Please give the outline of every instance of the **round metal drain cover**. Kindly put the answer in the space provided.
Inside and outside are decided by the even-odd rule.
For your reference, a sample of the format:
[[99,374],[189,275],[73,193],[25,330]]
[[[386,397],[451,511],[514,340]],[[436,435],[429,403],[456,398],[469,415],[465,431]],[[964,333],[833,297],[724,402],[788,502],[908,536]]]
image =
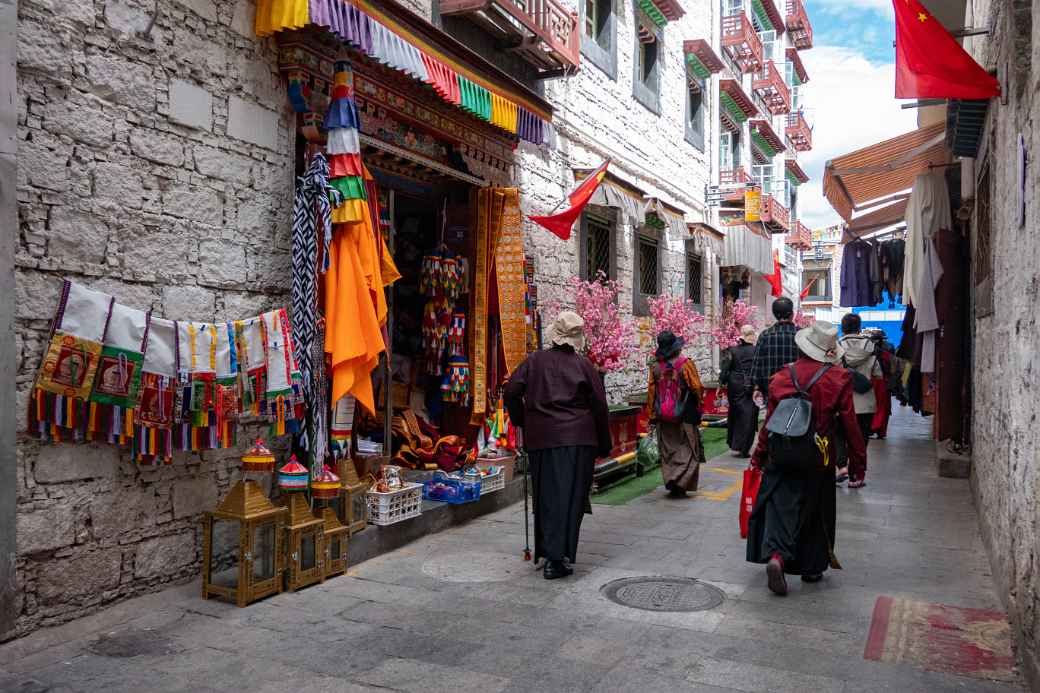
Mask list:
[[603,586],[601,590],[606,597],[617,604],[643,610],[663,612],[687,612],[707,610],[717,607],[724,601],[724,593],[718,588],[692,578],[678,577],[633,577],[615,580]]

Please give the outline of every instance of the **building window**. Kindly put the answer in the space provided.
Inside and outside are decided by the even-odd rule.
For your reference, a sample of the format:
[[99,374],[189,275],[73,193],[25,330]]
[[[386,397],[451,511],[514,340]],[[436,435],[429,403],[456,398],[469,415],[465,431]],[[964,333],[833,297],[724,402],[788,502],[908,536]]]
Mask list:
[[744,0],[722,0],[721,12],[723,17],[736,15],[744,12]]
[[579,3],[582,30],[581,41],[581,52],[590,62],[603,71],[612,79],[616,79],[617,70],[616,27],[616,14],[614,10],[614,0],[584,0]]
[[686,256],[686,293],[688,298],[700,312],[704,313],[703,296],[703,258],[698,254],[691,252],[688,248]]
[[685,140],[701,151],[705,151],[705,126],[706,114],[708,110],[706,85],[704,81],[690,77],[687,89],[687,96],[685,134]]
[[610,214],[597,214],[586,211],[581,218],[580,243],[580,277],[588,282],[601,276],[610,279],[616,279],[616,245],[615,222]]
[[719,138],[720,171],[730,171],[740,167],[741,163],[740,138],[740,132],[727,130],[722,126]]
[[[758,22],[757,15],[753,14],[753,23],[759,35],[763,48],[763,62],[766,63],[771,60],[775,61],[776,50],[778,42],[777,39],[777,32],[771,29],[762,31]],[[768,65],[763,65],[763,79],[767,76]]]
[[636,247],[633,282],[633,313],[638,316],[645,316],[649,314],[648,299],[660,293],[659,241],[656,235],[649,232],[640,232],[636,237]]
[[808,269],[803,271],[802,292],[808,288],[808,293],[804,300],[809,301],[832,301],[832,291],[830,273],[830,268],[824,269]]
[[771,162],[764,164],[754,164],[752,167],[752,176],[756,185],[760,187],[762,194],[771,194],[773,191],[773,166]]
[[637,6],[634,10],[636,18],[636,50],[634,64],[633,95],[636,100],[655,114],[660,114],[660,81],[663,33]]

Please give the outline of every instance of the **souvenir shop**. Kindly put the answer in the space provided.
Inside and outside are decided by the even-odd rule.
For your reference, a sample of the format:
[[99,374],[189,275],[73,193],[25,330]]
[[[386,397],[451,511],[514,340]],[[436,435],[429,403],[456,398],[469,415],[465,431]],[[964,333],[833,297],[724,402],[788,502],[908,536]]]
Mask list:
[[262,315],[221,323],[200,322],[189,316],[158,317],[79,283],[65,282],[53,324],[50,344],[32,392],[28,422],[35,437],[52,442],[102,441],[128,449],[137,464],[171,464],[177,452],[237,447],[240,426],[266,424],[268,441],[258,440],[241,456],[241,477],[203,520],[203,594],[244,605],[284,589],[296,590],[345,572],[350,536],[422,515],[425,501],[472,502],[506,487],[514,472],[515,439],[498,394],[508,374],[538,345],[532,261],[525,257],[513,152],[521,141],[546,145],[550,110],[545,102],[441,32],[397,6],[338,0],[298,0],[258,4],[257,34],[277,34],[280,65],[297,118],[297,176],[292,221],[292,287],[286,306]]

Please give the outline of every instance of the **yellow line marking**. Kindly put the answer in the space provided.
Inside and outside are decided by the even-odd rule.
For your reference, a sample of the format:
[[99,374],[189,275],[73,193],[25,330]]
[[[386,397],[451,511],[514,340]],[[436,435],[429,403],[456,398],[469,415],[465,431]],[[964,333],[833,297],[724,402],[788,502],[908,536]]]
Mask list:
[[699,497],[718,502],[724,502],[730,499],[734,495],[740,492],[742,487],[742,471],[714,467],[712,468],[705,468],[704,471],[716,472],[725,476],[729,476],[736,479],[732,484],[719,491],[699,491],[695,494]]

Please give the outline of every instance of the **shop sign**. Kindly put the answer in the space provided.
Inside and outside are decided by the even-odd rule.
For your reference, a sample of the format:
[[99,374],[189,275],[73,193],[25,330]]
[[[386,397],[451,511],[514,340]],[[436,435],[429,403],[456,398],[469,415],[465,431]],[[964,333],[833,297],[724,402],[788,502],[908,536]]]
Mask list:
[[747,189],[744,194],[745,209],[744,218],[744,222],[757,222],[761,221],[761,191],[757,189]]

